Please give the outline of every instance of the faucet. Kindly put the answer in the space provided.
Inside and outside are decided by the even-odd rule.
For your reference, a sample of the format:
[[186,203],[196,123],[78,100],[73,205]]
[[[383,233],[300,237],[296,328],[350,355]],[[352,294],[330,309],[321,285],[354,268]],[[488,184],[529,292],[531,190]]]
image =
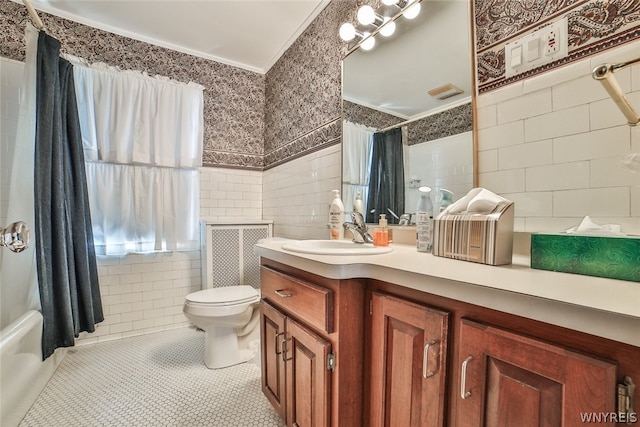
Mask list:
[[354,243],[372,243],[373,239],[367,229],[363,215],[360,212],[354,211],[350,213],[352,222],[347,222],[343,223],[344,230],[348,229],[352,231]]

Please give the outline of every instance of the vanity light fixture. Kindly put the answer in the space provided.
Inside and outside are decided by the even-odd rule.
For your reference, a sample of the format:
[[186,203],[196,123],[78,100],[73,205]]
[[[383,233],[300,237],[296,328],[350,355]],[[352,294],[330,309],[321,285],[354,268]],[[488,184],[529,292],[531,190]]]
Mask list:
[[364,5],[357,9],[357,24],[355,25],[349,22],[342,24],[339,30],[340,37],[343,41],[351,43],[349,47],[349,52],[361,47],[365,50],[371,50],[375,45],[375,37],[379,32],[383,37],[388,37],[395,33],[396,27],[395,20],[401,16],[405,16],[408,19],[414,19],[420,12],[420,2],[423,0],[382,0],[383,5],[375,11],[370,5]]

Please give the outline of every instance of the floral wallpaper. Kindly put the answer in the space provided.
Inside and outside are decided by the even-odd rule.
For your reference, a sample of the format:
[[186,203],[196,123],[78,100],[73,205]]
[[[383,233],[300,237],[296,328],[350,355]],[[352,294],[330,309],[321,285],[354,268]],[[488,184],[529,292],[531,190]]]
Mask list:
[[[62,42],[62,52],[81,57],[91,62],[102,62],[125,69],[144,71],[151,75],[162,75],[184,82],[194,81],[204,86],[204,137],[203,164],[207,166],[230,167],[262,170],[264,163],[264,144],[265,76],[261,74],[134,40],[40,12],[48,33]],[[2,0],[0,4],[0,55],[16,60],[25,61],[24,27],[30,20],[25,7],[12,1]]]
[[[341,138],[341,60],[349,47],[339,39],[338,28],[345,21],[354,21],[357,7],[365,3],[377,6],[380,0],[332,0],[270,70],[264,75],[155,46],[41,13],[48,32],[62,42],[63,52],[82,57],[92,62],[100,61],[126,69],[134,69],[170,77],[180,81],[194,81],[205,86],[205,118],[203,162],[207,166],[227,167],[263,170],[340,142]],[[473,0],[477,50],[478,92],[482,93],[640,37],[640,0]],[[505,78],[504,47],[507,42],[565,15],[569,21],[569,57],[509,79]],[[23,5],[6,0],[0,1],[0,55],[18,60],[24,60],[23,27],[29,18]],[[460,110],[449,117],[421,128],[420,134],[440,134],[442,126],[468,126],[468,110]]]
[[[429,116],[408,124],[408,146],[435,140],[473,130],[472,113],[472,103],[467,103]],[[343,110],[344,119],[349,121],[378,129],[382,129],[405,120],[399,117],[377,111],[367,107],[348,101],[344,101]]]
[[[483,93],[513,82],[541,73],[562,65],[640,37],[640,0],[474,0],[475,16],[475,32],[477,52],[478,91]],[[564,18],[568,19],[568,39],[569,55],[565,58],[508,79],[505,76],[505,45],[510,42],[541,27]]]

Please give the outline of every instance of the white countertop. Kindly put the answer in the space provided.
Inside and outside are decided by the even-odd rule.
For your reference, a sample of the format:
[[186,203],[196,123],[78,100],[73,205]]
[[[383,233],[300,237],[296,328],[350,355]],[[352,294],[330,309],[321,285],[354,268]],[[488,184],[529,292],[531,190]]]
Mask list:
[[526,258],[514,258],[514,264],[503,266],[491,266],[433,256],[429,253],[419,253],[414,246],[393,244],[393,252],[378,255],[348,256],[315,255],[291,252],[281,248],[286,239],[265,240],[254,247],[258,255],[322,276],[335,279],[362,278],[377,279],[414,289],[510,313],[612,339],[640,347],[640,283],[627,281],[531,269]]

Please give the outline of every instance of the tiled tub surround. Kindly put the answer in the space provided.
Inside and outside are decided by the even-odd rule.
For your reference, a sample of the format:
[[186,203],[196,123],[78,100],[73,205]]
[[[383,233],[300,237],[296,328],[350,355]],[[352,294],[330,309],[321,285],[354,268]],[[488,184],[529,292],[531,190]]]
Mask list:
[[[627,154],[640,152],[640,129],[626,125],[626,120],[599,82],[591,78],[591,70],[603,62],[616,63],[640,56],[640,40],[620,47],[571,64],[551,72],[513,84],[478,97],[479,184],[514,201],[516,208],[516,231],[560,231],[578,224],[585,215],[590,215],[597,224],[618,223],[627,234],[640,234],[640,175],[622,167],[621,163]],[[640,109],[640,64],[615,72],[616,78],[633,105]]]

